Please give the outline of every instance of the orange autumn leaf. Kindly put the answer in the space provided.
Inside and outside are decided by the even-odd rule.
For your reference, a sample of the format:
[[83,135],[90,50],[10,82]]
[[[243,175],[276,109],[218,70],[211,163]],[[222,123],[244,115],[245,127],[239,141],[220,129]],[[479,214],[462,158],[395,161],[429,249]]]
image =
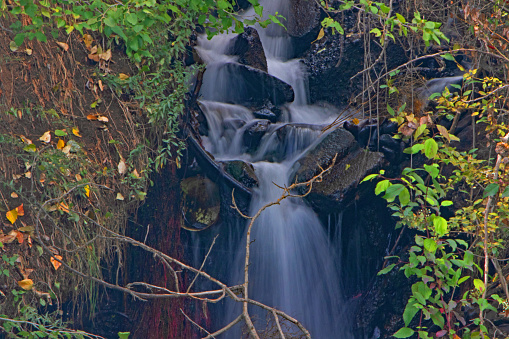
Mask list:
[[10,224],[15,224],[13,223],[17,220],[18,214],[16,207],[15,209],[8,211],[6,214],[7,219],[12,223]]
[[[58,255],[54,255],[56,256],[50,258],[50,260],[52,264],[55,269],[57,271],[62,264],[62,263],[58,261],[63,259],[62,256]],[[56,260],[57,258],[58,260]]]
[[21,232],[17,231],[15,232],[17,232],[16,237],[18,241],[19,244],[22,244],[24,240],[23,235]]
[[98,119],[98,115],[93,114],[89,114],[88,116],[87,114],[87,119],[90,120],[96,120]]
[[90,48],[91,44],[92,44],[93,40],[92,36],[88,34],[84,34],[83,37],[83,38],[86,48]]
[[18,216],[24,216],[24,211],[23,204],[19,205],[21,206],[16,207],[17,212]]
[[58,205],[58,209],[66,213],[69,213],[69,206],[63,202],[62,202]]
[[33,287],[33,281],[30,279],[23,279],[25,280],[18,281],[18,285],[25,290],[31,290]]
[[57,149],[60,150],[64,148],[65,146],[65,142],[61,139],[60,138],[57,144]]

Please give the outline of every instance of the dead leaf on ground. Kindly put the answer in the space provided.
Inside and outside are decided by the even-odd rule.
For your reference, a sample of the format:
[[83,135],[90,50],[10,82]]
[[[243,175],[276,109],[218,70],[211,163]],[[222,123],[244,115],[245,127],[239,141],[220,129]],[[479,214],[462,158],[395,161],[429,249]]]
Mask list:
[[68,44],[63,42],[58,42],[57,40],[56,44],[65,51],[68,51],[69,47],[69,45]]
[[100,90],[103,91],[104,89],[104,87],[101,79],[100,81],[99,79],[98,83]]
[[46,132],[38,139],[46,143],[49,143],[51,140],[51,135],[50,131],[48,131]]
[[[63,259],[62,256],[58,255],[54,255],[56,256],[50,258],[50,260],[52,264],[55,269],[57,271],[62,264],[62,263],[58,261]],[[56,260],[57,258],[58,260]]]
[[129,76],[123,73],[119,73],[118,78],[119,76],[120,80],[126,80],[130,77]]
[[14,192],[11,193],[11,198],[18,198],[18,194]]
[[7,244],[11,243],[16,239],[17,231],[13,230],[14,231],[9,232],[9,234],[3,235],[5,234],[0,234],[0,242],[4,243],[2,244]]
[[12,223],[10,224],[14,224],[18,217],[18,213],[16,207],[15,209],[8,211],[6,214],[7,219]]
[[105,123],[110,121],[109,120],[107,117],[103,116],[98,116],[97,120]]
[[120,174],[125,174],[127,170],[126,165],[123,159],[119,162],[118,166],[118,170]]
[[20,216],[24,216],[24,211],[23,204],[19,205],[21,206],[16,207],[16,209],[19,217]]
[[57,144],[57,149],[60,150],[64,148],[65,146],[65,142],[61,139],[60,138]]
[[93,40],[92,36],[88,34],[84,34],[83,37],[83,38],[85,45],[86,48],[90,48],[91,44],[92,44]]
[[79,129],[77,127],[73,127],[75,128],[72,128],[72,132],[75,136],[80,137],[82,137],[79,132]]
[[18,285],[25,290],[31,290],[33,287],[34,282],[30,279],[24,279],[20,281],[18,281]]
[[120,200],[123,201],[124,199],[123,195],[121,193],[117,193],[116,198],[116,200]]
[[32,49],[27,48],[26,50],[25,48],[25,53],[30,56],[31,56],[33,52]]
[[94,114],[89,114],[88,116],[87,114],[87,119],[93,121],[93,120],[97,120],[98,119],[98,115]]

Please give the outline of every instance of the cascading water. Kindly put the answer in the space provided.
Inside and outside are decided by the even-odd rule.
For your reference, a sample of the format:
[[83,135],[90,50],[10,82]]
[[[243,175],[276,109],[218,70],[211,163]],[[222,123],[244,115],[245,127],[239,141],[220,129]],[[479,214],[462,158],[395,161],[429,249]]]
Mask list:
[[[219,161],[242,160],[253,164],[259,183],[251,202],[250,213],[254,214],[260,207],[279,198],[282,192],[274,183],[281,186],[288,185],[294,163],[308,148],[322,138],[321,127],[333,121],[337,116],[337,111],[307,105],[306,77],[300,60],[288,60],[290,46],[290,40],[279,27],[272,25],[266,30],[257,28],[267,57],[268,73],[290,84],[294,90],[295,98],[293,103],[284,107],[281,122],[271,124],[255,149],[248,149],[243,143],[243,135],[249,127],[258,122],[249,108],[223,102],[244,90],[242,80],[225,67],[225,63],[236,63],[235,57],[225,55],[232,35],[220,35],[209,41],[202,37],[197,48],[201,57],[207,64],[201,95],[200,105],[208,121],[209,135],[203,138],[205,147]],[[339,338],[343,339],[352,338],[341,294],[338,262],[325,228],[311,208],[300,199],[291,198],[283,201],[280,206],[274,206],[264,211],[254,225],[252,235],[249,292],[250,298],[281,310],[302,322],[310,331],[313,337],[318,339]],[[232,285],[241,283],[245,247],[240,244],[237,258],[228,266],[238,268],[239,272],[233,272],[228,283]],[[269,12],[287,13],[288,4],[284,1],[268,0],[265,9]],[[224,323],[231,321],[239,314],[238,304],[227,307]],[[265,314],[254,307],[250,312],[261,320],[258,324],[265,322]],[[240,338],[238,327],[236,331],[226,332],[225,338]]]

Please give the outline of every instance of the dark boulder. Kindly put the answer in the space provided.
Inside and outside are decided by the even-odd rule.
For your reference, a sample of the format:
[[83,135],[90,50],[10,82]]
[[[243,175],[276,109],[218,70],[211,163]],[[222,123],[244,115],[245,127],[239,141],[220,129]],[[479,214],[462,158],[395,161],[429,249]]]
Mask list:
[[[332,132],[321,142],[309,150],[296,162],[295,175],[293,181],[298,180],[299,182],[306,181],[310,179],[319,172],[319,167],[326,168],[337,153],[336,163],[329,173],[325,175],[322,182],[317,182],[313,185],[313,189],[306,199],[310,202],[313,207],[319,210],[331,212],[335,210],[339,210],[353,200],[358,183],[367,175],[377,170],[381,167],[384,157],[382,153],[365,150],[361,149],[352,134],[343,129],[339,128]],[[302,193],[306,190],[305,188],[300,192]]]
[[290,0],[289,16],[287,26],[288,34],[293,37],[301,37],[305,35],[318,26],[320,17],[320,10],[318,4],[313,0]]
[[224,170],[228,173],[235,179],[243,185],[248,188],[258,187],[258,179],[255,173],[254,169],[252,165],[243,161],[236,160],[234,161],[228,161],[220,162],[222,165]]
[[[246,107],[257,109],[264,106],[269,102],[273,105],[278,106],[294,101],[294,92],[292,87],[285,82],[258,69],[248,66],[235,63],[227,63],[214,67],[209,67],[205,73],[205,81],[218,84],[213,88],[202,88],[202,95],[203,99],[242,105]],[[218,86],[222,87],[218,90]],[[210,77],[216,77],[215,79]]]
[[243,135],[243,145],[247,148],[247,152],[251,153],[255,152],[259,145],[262,138],[267,131],[270,125],[270,121],[266,120],[256,120],[251,122],[249,126],[247,126]]
[[238,62],[245,65],[253,67],[265,72],[268,72],[266,56],[258,33],[253,27],[247,27],[244,32],[245,33],[240,34],[231,41],[228,54],[239,56]]

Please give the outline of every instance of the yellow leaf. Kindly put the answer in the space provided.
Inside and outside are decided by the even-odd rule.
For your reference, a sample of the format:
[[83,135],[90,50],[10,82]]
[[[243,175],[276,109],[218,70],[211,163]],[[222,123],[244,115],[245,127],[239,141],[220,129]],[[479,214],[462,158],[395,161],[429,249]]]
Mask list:
[[129,76],[123,73],[121,73],[117,76],[119,76],[120,80],[126,80],[130,77]]
[[354,125],[358,125],[359,123],[359,119],[355,118],[352,120],[352,122]]
[[123,195],[121,193],[117,193],[116,198],[118,200],[119,200],[123,201],[124,199]]
[[6,215],[7,219],[12,223],[10,224],[15,224],[13,223],[17,220],[18,214],[17,208],[7,212]]
[[85,185],[87,186],[84,186],[85,193],[87,197],[90,197],[90,190],[89,185]]
[[[55,269],[57,271],[62,264],[62,263],[58,261],[63,259],[62,256],[58,255],[54,255],[56,256],[50,258],[50,260],[52,264]],[[56,260],[57,258],[58,260]]]
[[65,51],[68,51],[69,47],[67,43],[62,42],[58,42],[57,40],[56,44]]
[[60,138],[57,144],[57,149],[60,150],[64,148],[65,146],[65,142],[61,139]]
[[26,50],[25,48],[25,53],[30,56],[31,56],[33,51],[32,50],[32,49],[27,48]]
[[29,179],[32,177],[32,173],[31,172],[27,172],[23,174],[25,175],[25,177]]
[[69,145],[65,146],[62,150],[63,153],[68,155],[70,153],[71,147],[72,146]]
[[25,290],[31,290],[33,287],[33,281],[30,279],[23,279],[25,280],[18,281],[18,285]]
[[50,131],[48,131],[46,132],[38,139],[46,143],[49,143],[51,140],[51,136]]
[[312,44],[317,41],[323,38],[325,33],[324,30],[324,28],[322,27],[316,39],[310,43]]
[[72,128],[72,132],[74,135],[78,137],[82,137],[79,133],[79,129],[77,127],[73,127],[75,128]]
[[18,198],[18,194],[14,192],[12,192],[11,195],[12,198]]

